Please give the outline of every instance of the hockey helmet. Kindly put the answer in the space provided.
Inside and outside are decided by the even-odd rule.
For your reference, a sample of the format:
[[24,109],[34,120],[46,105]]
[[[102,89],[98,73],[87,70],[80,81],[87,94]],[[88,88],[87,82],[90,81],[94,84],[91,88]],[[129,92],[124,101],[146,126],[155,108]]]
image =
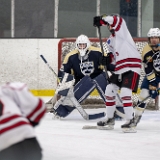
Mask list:
[[76,50],[77,48],[79,52],[81,57],[85,56],[88,49],[91,45],[88,37],[82,34],[83,35],[78,36],[76,40]]
[[150,29],[147,35],[149,38],[152,37],[160,37],[160,29],[158,28],[150,28]]

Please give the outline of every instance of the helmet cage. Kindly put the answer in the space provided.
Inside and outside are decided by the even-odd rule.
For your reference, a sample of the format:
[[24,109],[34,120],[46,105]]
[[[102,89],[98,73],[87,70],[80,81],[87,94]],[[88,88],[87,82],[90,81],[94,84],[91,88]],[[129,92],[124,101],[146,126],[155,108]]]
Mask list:
[[87,36],[83,35],[80,35],[76,40],[76,48],[79,52],[81,57],[85,56],[87,52],[87,51],[90,46],[91,45],[89,40]]

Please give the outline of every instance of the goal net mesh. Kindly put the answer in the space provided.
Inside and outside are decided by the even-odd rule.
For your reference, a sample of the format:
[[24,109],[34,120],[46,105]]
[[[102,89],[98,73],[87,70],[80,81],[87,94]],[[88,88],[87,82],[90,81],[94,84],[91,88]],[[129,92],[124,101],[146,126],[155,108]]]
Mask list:
[[[58,45],[58,68],[59,70],[61,66],[64,58],[66,55],[68,53],[74,49],[75,49],[75,44],[76,38],[63,38],[65,39],[61,39]],[[101,105],[103,103],[99,95],[97,93],[96,96],[89,96],[85,102],[84,101],[84,106],[86,103],[86,105],[90,104],[91,105],[99,104]],[[147,43],[147,38],[134,38],[135,43],[140,54],[142,53],[143,48]],[[90,38],[91,44],[92,45],[96,47],[100,47],[100,43],[98,38]],[[153,99],[149,99],[148,102],[147,108],[151,109],[153,108],[154,110],[155,103]],[[138,98],[139,90],[137,93],[133,93],[132,96],[133,103],[136,104],[138,100]],[[140,87],[142,82],[145,75],[143,67],[142,68],[141,75],[139,83],[139,89]],[[107,52],[108,50],[107,46],[106,45],[106,40],[108,39],[102,39],[104,52]],[[117,103],[119,104],[118,100]]]

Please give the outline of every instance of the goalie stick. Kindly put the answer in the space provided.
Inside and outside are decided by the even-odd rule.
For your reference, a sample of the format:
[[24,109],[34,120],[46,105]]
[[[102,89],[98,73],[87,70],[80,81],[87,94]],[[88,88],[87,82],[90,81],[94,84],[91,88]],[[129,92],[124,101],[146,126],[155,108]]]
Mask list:
[[[70,94],[69,92],[70,98],[71,102],[72,101],[76,108],[84,119],[87,120],[91,120],[104,117],[105,116],[105,112],[98,113],[94,114],[87,114],[86,112],[75,98],[74,96],[73,89],[71,89],[69,90]],[[43,55],[40,55],[40,56],[45,63],[48,67],[53,73],[57,78],[58,80],[59,83],[60,81],[58,76],[53,69],[49,64],[46,59],[45,59]]]
[[56,77],[58,81],[59,83],[60,81],[60,80],[58,76],[51,66],[49,64],[46,59],[45,59],[43,55],[40,55],[40,56],[44,62],[53,73]]

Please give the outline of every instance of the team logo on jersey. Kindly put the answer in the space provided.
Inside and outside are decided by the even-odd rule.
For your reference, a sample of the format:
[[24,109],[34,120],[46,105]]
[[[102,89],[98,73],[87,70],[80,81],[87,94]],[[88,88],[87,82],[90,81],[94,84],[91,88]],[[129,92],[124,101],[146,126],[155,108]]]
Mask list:
[[154,69],[158,72],[160,72],[160,53],[158,52],[154,53],[156,54],[153,58],[153,65]]
[[110,40],[109,38],[107,41],[107,42],[109,45],[111,41]]
[[86,75],[90,76],[94,71],[94,65],[93,61],[91,62],[82,62],[80,65],[81,72],[85,75]]

